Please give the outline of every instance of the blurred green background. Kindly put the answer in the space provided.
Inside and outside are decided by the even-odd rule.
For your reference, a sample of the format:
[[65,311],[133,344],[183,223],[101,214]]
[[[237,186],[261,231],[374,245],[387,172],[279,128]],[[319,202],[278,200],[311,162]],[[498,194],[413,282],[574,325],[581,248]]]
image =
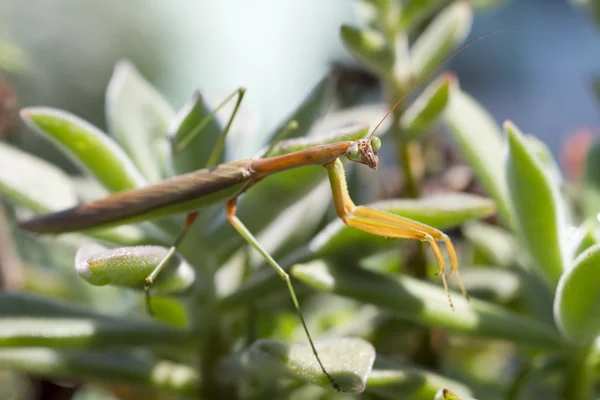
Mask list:
[[[103,106],[105,89],[116,61],[129,58],[177,109],[199,88],[210,99],[221,99],[240,85],[249,88],[244,106],[256,117],[257,133],[270,131],[282,117],[289,113],[336,61],[356,65],[343,48],[338,32],[340,24],[357,22],[358,2],[343,0],[318,1],[236,0],[209,1],[111,0],[100,2],[69,0],[43,1],[3,0],[0,5],[0,36],[22,50],[23,68],[7,77],[17,88],[19,105],[41,104],[63,108],[104,128]],[[592,75],[600,69],[600,61],[597,56],[598,34],[582,13],[563,0],[520,0],[506,2],[490,11],[477,13],[471,37],[499,29],[511,28],[516,31],[498,35],[461,54],[450,67],[458,73],[463,87],[481,101],[499,121],[511,117],[527,131],[537,132],[555,153],[564,135],[583,126],[600,126],[600,119],[590,86]],[[249,156],[256,150],[256,141],[248,138],[238,155]]]

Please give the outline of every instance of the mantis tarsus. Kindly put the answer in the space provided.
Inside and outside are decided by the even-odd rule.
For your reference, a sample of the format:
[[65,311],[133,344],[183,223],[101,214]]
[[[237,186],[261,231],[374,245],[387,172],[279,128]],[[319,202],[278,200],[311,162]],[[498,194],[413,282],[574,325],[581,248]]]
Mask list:
[[[181,240],[198,215],[198,210],[224,201],[228,220],[244,239],[258,251],[286,283],[295,308],[299,316],[313,353],[321,369],[335,389],[341,389],[321,361],[303,317],[289,276],[284,270],[262,246],[236,215],[236,206],[239,196],[259,181],[273,174],[292,168],[310,165],[321,165],[326,168],[331,186],[336,212],[345,224],[372,234],[391,238],[414,239],[429,243],[438,265],[438,271],[452,307],[447,281],[451,275],[456,274],[462,292],[466,297],[466,291],[458,274],[458,259],[452,243],[448,236],[439,230],[416,221],[363,206],[356,206],[349,196],[341,156],[376,169],[381,140],[373,134],[389,114],[405,99],[407,95],[430,75],[432,71],[413,85],[410,91],[395,103],[371,133],[364,138],[353,141],[344,141],[313,147],[274,157],[229,162],[171,178],[154,185],[122,192],[66,210],[33,218],[20,224],[22,229],[37,233],[63,233],[123,224],[179,213],[188,213],[183,230],[165,258],[147,278],[145,284],[146,293],[170,256],[174,253]],[[449,274],[445,275],[445,264],[438,242],[444,242],[450,259],[451,267]],[[466,43],[444,60],[443,64],[465,47],[482,38],[483,36]],[[235,114],[234,110],[223,134],[225,134]],[[239,90],[238,105],[244,93]]]

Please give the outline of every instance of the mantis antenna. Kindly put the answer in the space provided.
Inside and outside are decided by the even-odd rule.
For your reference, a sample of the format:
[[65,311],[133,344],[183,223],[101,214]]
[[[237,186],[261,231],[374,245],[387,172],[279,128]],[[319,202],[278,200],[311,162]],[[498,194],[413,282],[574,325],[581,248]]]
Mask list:
[[434,69],[430,71],[411,85],[408,89],[393,106],[389,109],[385,115],[374,128],[367,138],[371,138],[378,128],[393,111],[417,88],[433,75],[436,72],[459,53],[479,41],[493,35],[510,31],[514,31],[515,29],[508,28],[489,32],[468,41],[456,49],[442,60]]

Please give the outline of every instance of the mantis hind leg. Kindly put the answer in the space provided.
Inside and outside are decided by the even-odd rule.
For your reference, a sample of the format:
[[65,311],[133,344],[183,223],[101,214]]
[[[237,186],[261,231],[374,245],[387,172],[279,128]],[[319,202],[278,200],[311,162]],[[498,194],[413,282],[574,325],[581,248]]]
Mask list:
[[[183,150],[202,130],[215,116],[218,111],[223,107],[237,94],[237,100],[235,104],[234,109],[229,119],[209,157],[205,167],[210,168],[214,167],[223,151],[226,137],[229,131],[245,94],[245,88],[238,88],[219,105],[210,114],[205,117],[191,133],[184,137],[174,144],[177,151]],[[198,211],[187,214],[184,227],[167,253],[157,266],[145,280],[144,288],[145,294],[146,307],[149,314],[153,315],[150,303],[150,288],[154,281],[175,253],[178,247],[183,240],[196,219],[198,215]]]
[[318,363],[320,368],[331,384],[337,391],[341,391],[340,387],[333,377],[327,371],[321,361],[300,309],[299,304],[289,276],[285,271],[262,246],[236,215],[236,204],[237,200],[235,197],[228,201],[226,205],[227,217],[230,223],[247,242],[256,249],[275,270],[280,277],[284,280],[287,286],[294,305],[294,307],[299,316],[301,323],[309,341],[313,353]]

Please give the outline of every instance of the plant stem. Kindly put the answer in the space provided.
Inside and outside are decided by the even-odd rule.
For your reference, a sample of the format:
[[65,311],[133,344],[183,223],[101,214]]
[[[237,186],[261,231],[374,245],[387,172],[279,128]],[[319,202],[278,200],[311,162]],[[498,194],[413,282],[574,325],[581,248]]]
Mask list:
[[192,317],[191,323],[194,334],[201,339],[196,350],[196,359],[195,366],[201,379],[201,386],[199,398],[210,399],[216,398],[237,399],[237,393],[233,385],[223,384],[214,374],[217,369],[217,364],[224,355],[229,353],[228,342],[222,337],[222,325],[217,308],[215,278],[215,273],[217,269],[217,261],[214,257],[206,256],[211,253],[203,247],[201,239],[195,235],[193,228],[182,242],[179,251],[186,260],[193,262],[196,273],[196,281],[192,297],[188,305],[188,312]]
[[[418,198],[421,192],[420,181],[414,168],[416,161],[412,159],[415,152],[411,151],[411,146],[419,145],[414,140],[405,138],[401,123],[401,118],[404,112],[404,108],[399,105],[393,113],[392,131],[397,142],[398,150],[398,165],[401,166],[404,178],[403,187],[404,194],[410,198]],[[437,352],[432,346],[432,329],[424,328],[419,339],[419,344],[411,356],[411,359],[417,364],[430,368],[437,368],[439,359]],[[414,247],[414,252],[406,258],[407,272],[414,277],[421,279],[426,279],[427,275],[427,258],[425,253],[425,249],[422,243],[417,243]],[[390,101],[392,105],[395,101],[394,98],[401,98],[406,86],[401,82],[397,81],[387,85],[392,88],[388,92],[392,94]]]
[[404,174],[404,190],[408,197],[413,198],[419,197],[420,191],[419,185],[414,172],[413,168],[413,164],[411,161],[410,140],[404,140],[399,136],[399,156]]
[[198,354],[197,368],[201,377],[202,386],[201,391],[203,399],[223,398],[234,400],[238,398],[235,386],[230,384],[224,384],[215,374],[219,360],[230,351],[226,340],[223,336],[221,321],[216,306],[216,290],[214,282],[215,276],[213,272],[205,273],[202,277],[205,282],[198,290],[194,303],[194,331],[203,338],[197,350]]
[[592,388],[594,383],[592,367],[592,349],[588,346],[575,351],[567,367],[563,382],[562,394],[562,398],[573,400],[588,400],[593,398]]
[[202,373],[202,393],[204,399],[215,399],[220,398],[233,400],[238,398],[236,389],[234,385],[223,383],[215,373],[218,370],[217,365],[222,356],[227,353],[228,347],[222,336],[221,324],[218,318],[214,317],[212,319],[214,323],[204,335],[205,342],[202,346],[201,359],[200,365]]

